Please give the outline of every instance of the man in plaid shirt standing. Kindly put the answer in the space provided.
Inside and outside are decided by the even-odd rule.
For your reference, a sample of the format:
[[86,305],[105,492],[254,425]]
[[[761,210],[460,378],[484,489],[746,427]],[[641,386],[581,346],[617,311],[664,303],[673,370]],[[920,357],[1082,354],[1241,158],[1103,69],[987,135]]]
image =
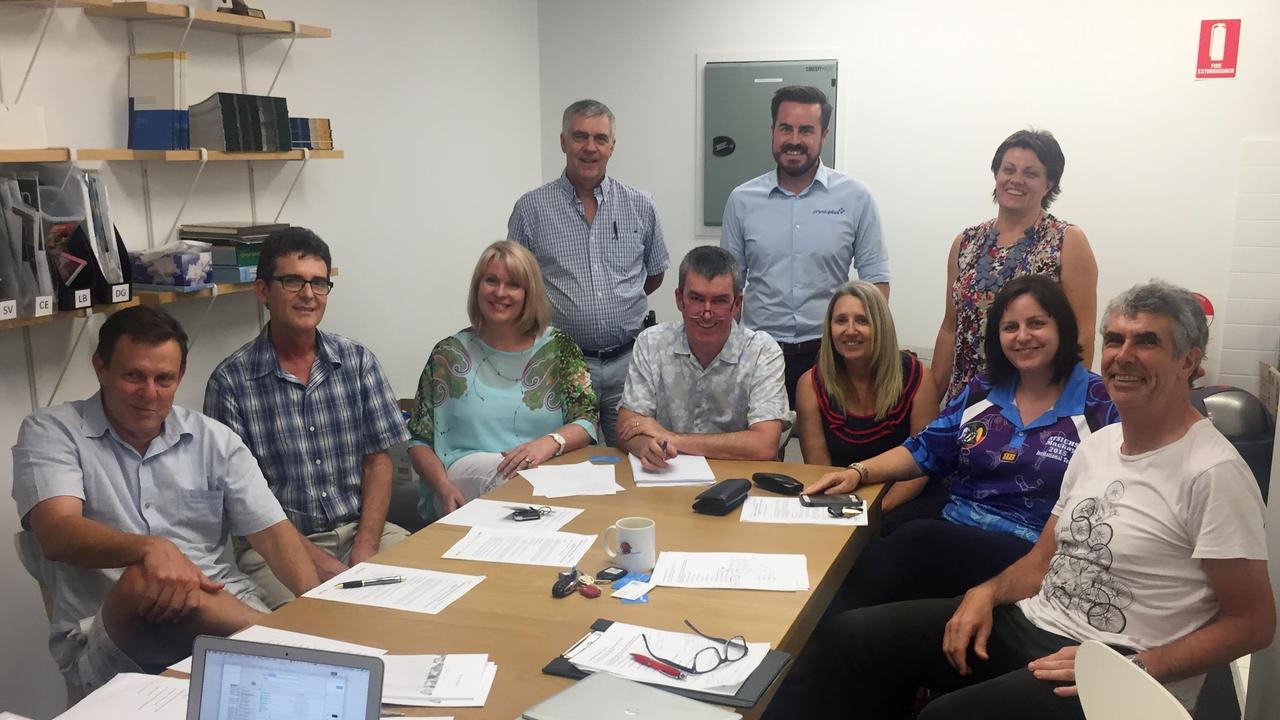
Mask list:
[[[272,235],[263,245],[255,288],[258,299],[268,308],[270,320],[259,336],[228,357],[213,371],[206,389],[204,412],[237,432],[256,457],[272,491],[280,501],[288,518],[308,540],[307,549],[322,582],[403,539],[408,533],[386,520],[391,493],[392,464],[387,448],[410,437],[389,384],[370,350],[352,340],[318,330],[331,288],[331,256],[327,245],[309,229],[293,227]],[[265,603],[273,609],[293,598],[292,593],[278,581],[256,550],[237,544],[237,563],[255,582]]]
[[508,238],[529,247],[539,262],[551,304],[553,325],[566,331],[582,349],[599,402],[601,428],[607,445],[616,445],[615,424],[632,350],[647,313],[647,296],[660,287],[669,259],[652,196],[606,176],[606,168],[615,146],[614,115],[602,102],[580,99],[563,112],[560,145],[566,157],[566,169],[560,177],[523,195],[516,203],[508,223]]

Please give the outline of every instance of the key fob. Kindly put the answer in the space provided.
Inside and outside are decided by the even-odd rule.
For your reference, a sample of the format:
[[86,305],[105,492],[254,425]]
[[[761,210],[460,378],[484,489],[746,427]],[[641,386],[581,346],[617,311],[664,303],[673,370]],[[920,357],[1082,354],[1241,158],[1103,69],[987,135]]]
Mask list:
[[579,586],[578,574],[574,570],[561,572],[553,585],[551,594],[555,598],[563,598],[573,593]]

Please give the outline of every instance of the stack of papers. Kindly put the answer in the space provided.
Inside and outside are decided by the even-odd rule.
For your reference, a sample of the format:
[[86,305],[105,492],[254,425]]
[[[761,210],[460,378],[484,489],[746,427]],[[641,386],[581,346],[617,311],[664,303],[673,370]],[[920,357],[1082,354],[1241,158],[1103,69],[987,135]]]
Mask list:
[[567,465],[549,465],[520,471],[519,474],[533,486],[533,495],[551,498],[556,498],[577,495],[608,495],[623,491],[622,487],[615,482],[614,465],[594,465],[589,462]]
[[695,588],[746,589],[783,591],[809,590],[806,557],[798,554],[723,553],[698,553],[665,551],[660,554],[651,579],[658,586]]
[[552,506],[540,506],[548,508],[550,512],[543,514],[538,520],[524,521],[516,521],[511,518],[512,511],[529,507],[517,503],[493,501],[484,499],[477,499],[469,502],[436,522],[471,527],[482,527],[504,529],[519,529],[527,531],[552,532],[558,530],[578,515],[582,513],[583,509]]
[[661,471],[655,472],[644,469],[639,459],[633,455],[628,455],[634,480],[637,487],[651,487],[689,485],[702,485],[713,484],[716,478],[705,457],[694,455],[679,455],[675,458],[667,460],[667,468]]
[[189,680],[137,673],[121,673],[62,714],[56,720],[100,720],[104,718],[128,718],[132,720],[183,720],[187,714]]
[[572,664],[587,672],[601,672],[641,682],[692,689],[723,695],[735,695],[740,687],[762,661],[770,648],[768,643],[747,643],[747,655],[738,661],[725,663],[709,673],[686,676],[682,679],[674,678],[639,663],[632,658],[632,653],[649,654],[640,635],[644,635],[653,654],[686,666],[692,666],[697,653],[717,643],[692,633],[673,632],[614,622],[605,631],[593,633],[564,655]]
[[[233,635],[233,639],[276,645],[370,656],[383,656],[387,650],[378,648],[335,640],[323,637],[262,626],[252,625]],[[172,665],[169,669],[190,674],[192,669],[192,658],[188,658]]]
[[825,507],[808,507],[800,504],[798,498],[789,498],[755,497],[747,497],[739,518],[743,522],[793,524],[808,524],[858,526],[867,526],[868,518],[865,512],[853,518],[836,518],[831,516]]
[[446,655],[387,655],[383,657],[384,673],[382,700],[384,705],[402,705],[426,707],[479,707],[484,706],[496,675],[497,666],[488,660],[488,654],[450,654]]
[[470,560],[516,564],[565,567],[576,566],[587,550],[594,545],[597,536],[560,532],[540,532],[515,529],[501,529],[472,527],[466,536],[443,554],[444,559]]
[[[304,597],[430,614],[437,614],[483,580],[485,576],[474,576],[370,563],[366,562],[357,565],[305,593]],[[405,579],[399,583],[347,589],[337,587],[339,583],[354,580],[367,580],[399,575]]]

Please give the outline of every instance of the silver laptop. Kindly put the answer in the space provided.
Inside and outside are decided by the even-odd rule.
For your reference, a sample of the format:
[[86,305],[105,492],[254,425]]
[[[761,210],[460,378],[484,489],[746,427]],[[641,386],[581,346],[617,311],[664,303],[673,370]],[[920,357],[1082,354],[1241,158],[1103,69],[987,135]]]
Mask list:
[[557,694],[525,711],[522,720],[579,720],[588,716],[594,720],[733,720],[742,717],[735,712],[632,681],[603,673],[593,673]]
[[273,720],[284,718],[295,720],[377,720],[380,710],[384,669],[381,658],[298,648],[200,635],[194,643],[192,672],[186,718],[190,720]]

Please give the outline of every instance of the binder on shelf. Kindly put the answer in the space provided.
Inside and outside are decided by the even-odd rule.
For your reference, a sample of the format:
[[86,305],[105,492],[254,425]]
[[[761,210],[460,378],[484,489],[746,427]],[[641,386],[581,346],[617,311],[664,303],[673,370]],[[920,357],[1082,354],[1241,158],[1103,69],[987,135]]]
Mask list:
[[232,283],[234,284],[252,282],[256,280],[257,276],[257,266],[239,267],[227,267],[214,265],[212,273],[212,278],[214,283]]
[[332,150],[334,146],[331,131],[331,121],[327,118],[289,118],[289,122],[292,141],[292,147],[322,150]]
[[278,97],[218,92],[189,108],[190,142],[192,146],[227,152],[287,151],[291,149],[286,98]]
[[291,226],[287,223],[255,223],[247,221],[211,221],[213,222],[182,224],[179,229],[180,233],[193,236],[198,235],[208,235],[232,239],[238,237],[259,235],[264,236],[276,231],[286,229]]
[[185,52],[138,53],[129,58],[129,121],[128,148],[135,149],[175,150],[189,148],[189,114],[185,89],[187,57]]
[[214,245],[211,249],[213,266],[217,267],[239,268],[257,267],[262,249],[261,241],[251,243],[241,243],[234,245]]
[[[744,708],[754,707],[787,665],[791,658],[789,654],[778,650],[770,650],[762,660],[760,664],[743,683],[736,695],[723,695],[692,689],[645,683],[646,685],[705,702]],[[550,661],[541,671],[545,674],[576,679],[586,678],[589,674],[575,666],[562,655]],[[612,620],[598,619],[589,629],[594,632],[603,632],[613,624]]]

